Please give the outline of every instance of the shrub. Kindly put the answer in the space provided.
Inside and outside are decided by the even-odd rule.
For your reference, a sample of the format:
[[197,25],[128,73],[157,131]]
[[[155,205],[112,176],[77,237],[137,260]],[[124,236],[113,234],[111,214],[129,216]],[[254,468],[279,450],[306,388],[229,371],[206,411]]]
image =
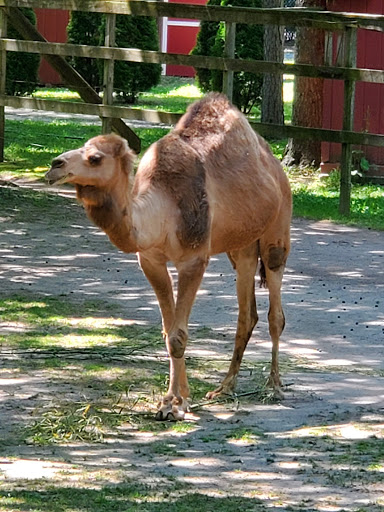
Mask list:
[[[261,93],[263,80],[262,75],[245,72],[239,72],[234,74],[233,102],[245,113],[249,113],[253,106],[261,100]],[[263,26],[238,24],[236,28],[236,41],[235,58],[263,60]],[[221,22],[202,21],[196,45],[192,52],[196,55],[216,56],[222,57],[224,52],[225,32],[225,24]],[[216,70],[197,69],[197,79],[200,87],[206,92],[211,90],[222,91],[223,72]],[[207,5],[218,5],[227,6],[230,2],[231,6],[254,7],[262,7],[262,0],[209,0]]]
[[[71,14],[70,21],[67,28],[68,42],[75,44],[81,44],[97,46],[100,42],[100,35],[102,15],[98,13],[74,11]],[[70,61],[71,65],[80,73],[91,86],[98,89],[103,81],[100,78],[99,68],[96,59],[79,57],[73,57]]]
[[[7,52],[6,75],[6,94],[19,96],[25,94],[31,94],[37,86],[38,76],[38,71],[40,60],[40,56],[36,54],[21,52]],[[32,8],[22,8],[21,10],[24,15],[32,24],[36,25],[36,17]],[[20,39],[19,33],[9,23],[7,34],[8,38]]]

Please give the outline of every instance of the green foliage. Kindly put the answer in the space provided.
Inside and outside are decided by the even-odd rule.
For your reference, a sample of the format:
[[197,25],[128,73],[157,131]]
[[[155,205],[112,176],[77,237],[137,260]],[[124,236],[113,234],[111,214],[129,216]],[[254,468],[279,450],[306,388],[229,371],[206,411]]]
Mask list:
[[[98,46],[100,41],[100,34],[102,15],[98,13],[74,11],[71,14],[70,21],[67,28],[68,42],[75,44],[80,44]],[[101,86],[101,81],[96,59],[77,57],[73,57],[70,62],[73,67],[84,77],[91,86],[97,89]]]
[[[249,113],[254,105],[260,102],[262,86],[262,75],[245,72],[239,72],[234,74],[233,102],[245,113]],[[235,58],[263,60],[263,30],[262,26],[238,24],[236,28],[236,45]],[[211,22],[203,21],[198,35],[196,47],[192,50],[192,54],[223,57],[225,38],[225,26],[223,22]],[[197,69],[197,77],[199,86],[206,92],[213,90],[222,92],[223,72],[216,70]],[[209,0],[207,5],[213,5],[251,7],[262,7],[261,0]]]
[[360,178],[364,177],[371,167],[370,163],[365,156],[364,152],[360,150],[352,150],[352,164],[353,168],[351,173],[352,175],[352,180],[358,182]]
[[[33,92],[37,84],[38,78],[38,71],[40,60],[40,56],[37,54],[21,52],[7,52],[6,79],[6,94],[18,96],[25,94],[29,94]],[[24,15],[32,24],[36,25],[36,17],[32,8],[22,8],[22,12]],[[19,34],[10,23],[7,32],[7,37],[17,39],[21,38]]]
[[[135,103],[140,92],[147,90],[159,83],[161,75],[161,65],[157,64],[116,61],[114,71],[114,82],[115,90],[122,101],[128,103]],[[159,50],[159,45],[156,19],[150,17],[118,15],[116,18],[116,45],[119,47],[138,48],[144,50]],[[104,39],[105,27],[105,21],[103,21],[101,32],[101,43]]]

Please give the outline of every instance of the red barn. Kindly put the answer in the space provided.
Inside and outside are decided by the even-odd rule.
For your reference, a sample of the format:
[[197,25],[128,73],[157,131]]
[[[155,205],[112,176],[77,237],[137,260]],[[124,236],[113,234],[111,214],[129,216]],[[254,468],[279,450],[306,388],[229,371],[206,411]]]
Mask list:
[[[169,53],[174,53],[189,54],[195,45],[200,26],[200,20],[168,18],[164,18],[162,26],[161,43],[161,51]],[[166,65],[166,75],[191,77],[195,76],[195,69],[189,66],[173,65]],[[208,0],[166,0],[165,1],[190,4],[196,4],[205,5]]]
[[[356,87],[354,121],[354,131],[384,134],[384,84],[357,82]],[[384,70],[384,34],[376,31],[359,29],[357,45],[357,67]],[[343,114],[343,82],[339,80],[325,80],[324,90],[323,128],[341,130]],[[333,11],[378,14],[384,14],[384,0],[328,0],[328,9]],[[339,164],[341,156],[341,144],[323,142],[322,147],[322,170],[326,172],[334,168]],[[384,165],[384,148],[372,147],[363,147],[364,154],[367,160],[376,167],[369,171],[368,174],[383,174],[376,169]]]
[[[69,21],[69,11],[50,9],[35,9],[37,20],[37,28],[42,35],[50,42],[66,42],[67,40],[66,28]],[[60,75],[42,58],[39,70],[39,78],[41,83],[54,85],[61,84],[62,82]]]

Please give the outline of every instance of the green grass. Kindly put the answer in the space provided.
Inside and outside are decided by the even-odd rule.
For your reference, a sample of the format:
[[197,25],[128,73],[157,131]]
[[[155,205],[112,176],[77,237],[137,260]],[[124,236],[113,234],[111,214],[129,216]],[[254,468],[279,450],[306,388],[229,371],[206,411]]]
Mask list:
[[163,77],[160,85],[153,88],[150,91],[140,94],[139,99],[137,104],[137,108],[152,109],[180,113],[184,113],[188,105],[202,97],[203,93],[201,91],[195,84],[193,79],[185,79],[173,77]]
[[351,191],[351,213],[349,217],[341,215],[338,210],[339,206],[339,186],[338,173],[336,172],[328,178],[320,179],[316,174],[310,179],[303,181],[296,179],[295,176],[291,176],[291,183],[293,195],[293,210],[294,216],[308,218],[318,220],[330,220],[339,223],[351,224],[362,227],[366,227],[379,230],[384,230],[384,187],[377,185],[363,185],[353,184]]
[[[152,109],[173,112],[182,113],[190,103],[200,98],[203,94],[201,90],[196,86],[194,79],[175,77],[170,77],[164,76],[161,80],[160,84],[147,91],[140,93],[137,103],[131,107],[136,108]],[[31,96],[41,99],[49,99],[59,101],[81,101],[80,96],[76,92],[61,88],[39,88]]]
[[2,486],[4,490],[0,493],[0,511],[22,511],[38,512],[43,510],[47,512],[84,512],[90,510],[94,512],[190,512],[200,510],[211,512],[215,511],[226,512],[246,512],[250,511],[265,512],[269,509],[256,498],[225,496],[209,496],[192,490],[188,493],[188,485],[172,482],[167,485],[146,485],[133,480],[116,485],[105,485],[98,488],[77,488],[73,485],[67,486],[54,486],[42,482],[37,489],[20,489],[8,490],[9,484]]
[[[53,158],[63,152],[80,147],[90,138],[100,134],[100,127],[96,125],[81,124],[77,122],[57,121],[50,123],[39,121],[26,120],[22,122],[9,120],[6,124],[5,143],[5,163],[0,163],[0,175],[16,178],[26,178],[43,180]],[[140,128],[135,130],[142,142],[142,153],[146,150],[151,144],[166,134],[169,130],[161,128]]]

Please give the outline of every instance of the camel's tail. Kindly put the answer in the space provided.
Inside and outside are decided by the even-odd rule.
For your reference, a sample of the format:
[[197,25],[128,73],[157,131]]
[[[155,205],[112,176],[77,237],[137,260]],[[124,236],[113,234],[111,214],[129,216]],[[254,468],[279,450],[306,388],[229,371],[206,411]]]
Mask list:
[[268,283],[267,283],[265,267],[263,260],[262,260],[260,256],[259,270],[260,282],[260,288],[268,288]]

